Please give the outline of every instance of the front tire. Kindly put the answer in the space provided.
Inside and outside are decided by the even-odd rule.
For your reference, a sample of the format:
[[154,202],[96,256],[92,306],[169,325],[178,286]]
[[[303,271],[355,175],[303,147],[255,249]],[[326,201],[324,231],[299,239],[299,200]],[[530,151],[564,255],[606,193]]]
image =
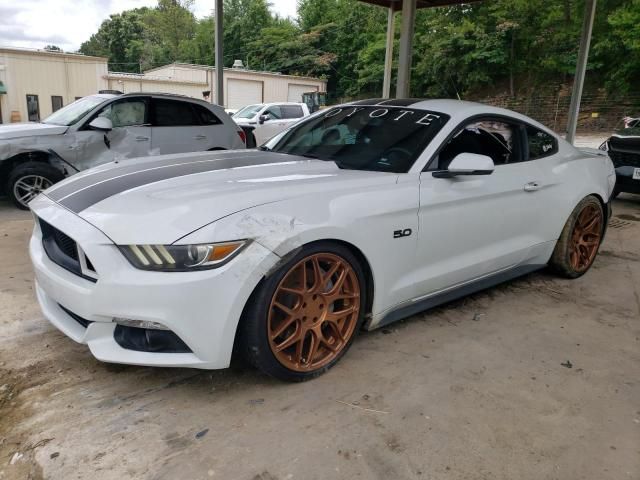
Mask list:
[[64,178],[64,175],[54,167],[47,163],[39,162],[27,162],[16,165],[10,173],[7,181],[6,190],[11,201],[18,208],[24,210],[29,210],[28,203],[35,198],[38,194]]
[[338,362],[350,347],[364,319],[366,299],[365,275],[356,257],[344,246],[329,242],[318,242],[304,247],[287,261],[273,274],[266,278],[251,298],[242,322],[240,334],[240,345],[245,356],[250,363],[268,375],[287,381],[304,381],[321,375]]
[[550,261],[550,266],[559,274],[567,278],[573,279],[582,276],[591,268],[599,249],[603,237],[605,216],[602,204],[595,196],[587,196],[577,205],[568,219],[557,243]]

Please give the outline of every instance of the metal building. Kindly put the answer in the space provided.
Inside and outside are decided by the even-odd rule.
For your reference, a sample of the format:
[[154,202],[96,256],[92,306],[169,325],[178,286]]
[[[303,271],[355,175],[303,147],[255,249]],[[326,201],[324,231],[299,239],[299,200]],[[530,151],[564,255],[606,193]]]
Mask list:
[[72,102],[77,98],[91,94],[105,88],[107,84],[105,78],[108,70],[106,58],[36,50],[0,47],[0,123],[35,121],[46,117],[59,108]]
[[[0,47],[0,123],[35,121],[45,118],[54,111],[81,97],[106,89],[124,92],[152,92],[175,93],[213,101],[214,83],[213,67],[176,63],[152,69],[142,74],[109,72],[107,58],[38,50]],[[224,71],[225,92],[224,107],[236,109],[252,103],[293,101],[301,102],[303,93],[317,91],[326,92],[326,81],[320,79],[285,75],[271,72],[252,71],[241,68],[231,68]]]
[[[302,102],[302,93],[317,91],[326,92],[326,81],[316,78],[285,75],[277,73],[249,70],[242,68],[224,68],[224,106],[233,110],[254,103],[291,101],[292,102]],[[177,63],[167,65],[146,71],[144,77],[164,78],[174,82],[188,82],[192,87],[196,84],[200,85],[202,91],[209,91],[213,94],[213,98],[217,98],[215,90],[215,67]]]

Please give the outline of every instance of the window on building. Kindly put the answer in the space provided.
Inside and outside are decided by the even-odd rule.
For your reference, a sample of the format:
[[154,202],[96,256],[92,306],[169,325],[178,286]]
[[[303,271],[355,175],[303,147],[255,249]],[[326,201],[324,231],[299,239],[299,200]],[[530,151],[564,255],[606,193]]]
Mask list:
[[37,122],[40,120],[39,103],[38,95],[28,94],[26,96],[28,119],[28,121]]
[[161,127],[168,126],[186,126],[201,125],[190,102],[185,102],[173,100],[158,99],[154,99],[154,104],[152,125]]
[[55,112],[63,107],[63,100],[62,96],[53,96],[51,97],[52,105],[52,112]]

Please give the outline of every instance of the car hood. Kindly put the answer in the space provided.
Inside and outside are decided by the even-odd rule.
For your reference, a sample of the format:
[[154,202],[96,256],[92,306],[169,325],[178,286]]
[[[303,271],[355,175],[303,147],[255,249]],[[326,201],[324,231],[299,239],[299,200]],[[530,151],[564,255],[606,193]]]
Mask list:
[[237,212],[257,206],[305,196],[321,201],[332,191],[341,190],[348,191],[397,181],[397,174],[339,169],[334,162],[307,159],[302,157],[261,151],[240,150],[236,151],[172,155],[126,160],[80,173],[56,185],[45,192],[49,198],[75,213],[101,230],[117,244],[170,244],[205,225]]
[[16,138],[30,137],[48,135],[55,135],[64,134],[69,127],[39,123],[17,123],[15,124],[0,125],[0,140],[8,140]]

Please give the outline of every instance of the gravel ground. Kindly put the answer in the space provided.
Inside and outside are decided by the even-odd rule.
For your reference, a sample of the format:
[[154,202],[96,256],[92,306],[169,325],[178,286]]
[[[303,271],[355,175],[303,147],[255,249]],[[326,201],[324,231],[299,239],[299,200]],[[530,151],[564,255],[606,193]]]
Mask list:
[[95,361],[86,348],[65,337],[42,318],[34,299],[32,273],[25,249],[32,225],[31,215],[0,204],[0,479],[241,479],[254,480],[317,479],[451,479],[524,480],[557,479],[640,480],[640,196],[623,195],[614,204],[616,218],[592,270],[579,280],[566,281],[542,271],[416,316],[385,329],[360,335],[349,354],[329,373],[307,384],[282,384],[245,367],[211,372],[182,369],[162,369],[109,365]]

